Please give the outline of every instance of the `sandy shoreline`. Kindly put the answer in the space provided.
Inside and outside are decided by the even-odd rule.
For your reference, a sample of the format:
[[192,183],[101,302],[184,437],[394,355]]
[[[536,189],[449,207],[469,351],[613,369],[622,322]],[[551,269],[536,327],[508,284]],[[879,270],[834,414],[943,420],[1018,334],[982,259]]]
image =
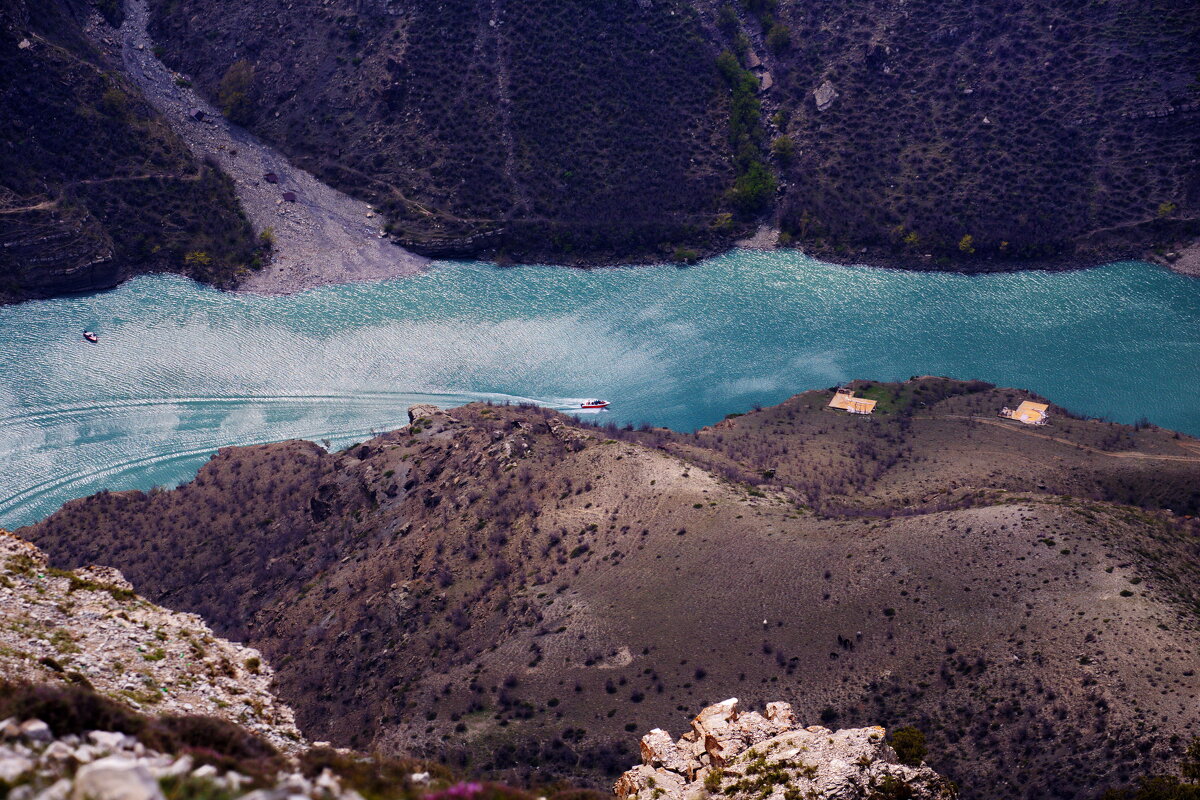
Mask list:
[[1200,242],[1197,242],[1180,251],[1176,260],[1165,263],[1169,268],[1178,273],[1200,279]]

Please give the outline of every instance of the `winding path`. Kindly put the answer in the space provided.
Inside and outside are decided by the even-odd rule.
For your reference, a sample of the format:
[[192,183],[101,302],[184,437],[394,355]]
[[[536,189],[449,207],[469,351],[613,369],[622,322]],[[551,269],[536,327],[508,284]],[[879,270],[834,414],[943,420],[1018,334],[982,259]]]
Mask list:
[[[275,243],[272,264],[244,280],[241,289],[261,293],[290,293],[325,284],[372,280],[412,274],[421,270],[429,260],[394,245],[384,234],[381,219],[368,205],[327,186],[307,172],[292,165],[282,154],[249,132],[226,121],[214,107],[189,86],[155,56],[147,28],[149,13],[146,0],[125,0],[125,20],[118,32],[96,21],[89,32],[101,47],[120,56],[124,71],[199,159],[212,158],[232,179],[244,209],[257,233],[271,229]],[[194,120],[188,113],[197,108],[204,112],[204,122]],[[268,183],[263,177],[270,172],[278,176],[278,184]],[[295,193],[296,202],[284,201],[283,192]]]
[[[957,419],[977,422],[983,424],[992,425],[1026,435],[1059,443],[1094,454],[1118,458],[1125,458],[1200,463],[1200,456],[1191,456],[1143,453],[1139,452],[1112,452],[1095,448],[1063,438],[1040,433],[1017,426],[1021,423],[1014,424],[975,416],[946,414],[935,416],[917,416],[913,419],[933,420],[944,419]],[[1184,448],[1195,449],[1193,445],[1181,444]]]

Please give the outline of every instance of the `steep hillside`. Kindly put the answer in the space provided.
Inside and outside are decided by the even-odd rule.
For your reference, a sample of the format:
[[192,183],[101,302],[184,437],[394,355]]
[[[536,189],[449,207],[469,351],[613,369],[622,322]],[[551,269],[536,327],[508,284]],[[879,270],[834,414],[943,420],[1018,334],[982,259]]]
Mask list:
[[470,405],[448,413],[417,406],[412,425],[332,455],[306,442],[221,450],[191,483],[172,491],[107,493],[70,503],[44,523],[21,530],[61,564],[112,563],[157,602],[202,614],[221,634],[250,641],[267,655],[306,735],[436,757],[476,770],[608,780],[631,761],[627,734],[733,694],[752,706],[783,698],[800,718],[829,726],[916,724],[930,738],[930,766],[962,786],[965,797],[1073,797],[1172,765],[1197,724],[1200,558],[1195,522],[1163,508],[1193,514],[1200,474],[1200,443],[1165,431],[1074,419],[1055,407],[1049,426],[1033,429],[995,418],[1022,393],[928,377],[857,388],[880,401],[876,417],[852,417],[824,408],[829,392],[811,392],[689,436],[660,431],[596,431],[542,409]]
[[215,5],[205,0],[152,3],[154,37],[164,48],[167,62],[191,75],[238,120],[276,144],[301,165],[340,188],[369,200],[387,213],[393,231],[404,244],[424,253],[442,255],[490,250],[534,257],[630,258],[644,254],[670,255],[674,243],[704,244],[721,238],[722,195],[733,178],[721,124],[728,102],[714,62],[716,54],[695,13],[684,1],[643,2],[452,0],[448,2],[234,2]]
[[779,112],[774,133],[790,137],[796,152],[781,169],[789,187],[781,206],[784,229],[828,256],[857,259],[860,247],[926,267],[986,268],[987,263],[1100,258],[1173,243],[1200,234],[1200,6],[1168,0],[1121,2],[1022,0],[1001,4],[941,1],[847,0],[817,4],[748,0],[747,5],[778,8],[744,15],[746,29],[775,81],[768,108]]
[[170,270],[221,286],[234,284],[238,271],[260,258],[252,230],[241,214],[230,181],[216,167],[195,162],[188,150],[126,81],[88,45],[80,27],[90,7],[81,0],[14,1],[0,5],[0,190],[0,303],[110,287],[138,272]]
[[272,671],[256,651],[215,637],[205,622],[194,615],[169,611],[139,598],[118,571],[105,567],[88,567],[69,572],[48,567],[46,555],[28,543],[0,529],[0,622],[0,678],[6,685],[13,682],[83,687],[132,708],[159,715],[205,715],[238,724],[282,751],[296,751],[304,741],[293,723],[293,711],[271,693]]
[[1095,260],[1184,244],[1200,232],[1200,8],[1167,0],[1108,2],[1022,0],[1000,7],[962,1],[837,0],[814,4],[775,0],[641,0],[637,2],[367,1],[153,0],[154,31],[169,63],[189,74],[238,118],[328,181],[384,207],[401,242],[430,254],[484,253],[528,259],[690,258],[690,251],[729,242],[762,212],[782,225],[787,240],[829,257],[967,270]]

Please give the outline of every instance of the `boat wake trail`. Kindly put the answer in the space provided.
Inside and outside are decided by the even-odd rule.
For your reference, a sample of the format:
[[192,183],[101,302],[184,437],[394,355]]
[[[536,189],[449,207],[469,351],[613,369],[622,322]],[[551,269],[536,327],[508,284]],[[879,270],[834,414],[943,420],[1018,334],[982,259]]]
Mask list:
[[288,439],[306,439],[336,449],[406,424],[408,407],[422,402],[449,408],[476,401],[504,404],[531,404],[569,411],[577,402],[570,398],[538,398],[486,392],[388,392],[334,393],[303,395],[247,395],[138,398],[55,404],[35,407],[0,409],[0,526],[15,527],[36,521],[54,511],[68,500],[103,490],[149,489],[155,486],[174,486],[191,479],[211,454],[221,447],[253,445]]

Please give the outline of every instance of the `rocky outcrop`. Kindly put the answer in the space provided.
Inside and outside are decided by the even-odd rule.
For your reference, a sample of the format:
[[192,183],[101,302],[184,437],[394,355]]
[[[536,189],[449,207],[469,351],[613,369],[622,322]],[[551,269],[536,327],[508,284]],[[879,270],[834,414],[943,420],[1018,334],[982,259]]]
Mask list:
[[152,751],[134,737],[119,731],[96,730],[57,737],[47,724],[36,719],[22,721],[11,718],[0,723],[0,793],[17,800],[162,800],[166,797],[246,797],[258,800],[361,800],[361,796],[327,768],[312,779],[290,768],[256,779],[233,770],[200,763],[189,753],[175,754]]
[[662,729],[653,730],[641,739],[642,764],[624,773],[613,788],[621,800],[699,800],[712,794],[766,800],[825,800],[866,797],[879,790],[903,787],[914,800],[948,800],[957,796],[954,785],[923,764],[917,767],[901,764],[894,750],[885,742],[885,729],[876,727],[832,731],[820,726],[802,727],[795,722],[791,706],[782,702],[768,703],[764,713],[740,711],[735,697],[703,709],[692,721],[691,729],[676,742]]
[[138,597],[118,570],[106,567],[86,567],[72,571],[49,568],[45,554],[31,544],[0,529],[0,678],[38,683],[70,683],[85,686],[144,713],[211,716],[237,723],[284,751],[296,751],[304,741],[294,722],[292,709],[278,700],[270,688],[274,673],[256,650],[217,638],[205,622],[195,614],[172,612]]
[[430,404],[416,404],[408,408],[408,417],[411,424],[424,417],[431,417],[440,413],[444,413],[438,406]]
[[824,111],[831,107],[834,101],[839,94],[830,80],[825,80],[818,88],[813,91],[814,100],[818,111]]

